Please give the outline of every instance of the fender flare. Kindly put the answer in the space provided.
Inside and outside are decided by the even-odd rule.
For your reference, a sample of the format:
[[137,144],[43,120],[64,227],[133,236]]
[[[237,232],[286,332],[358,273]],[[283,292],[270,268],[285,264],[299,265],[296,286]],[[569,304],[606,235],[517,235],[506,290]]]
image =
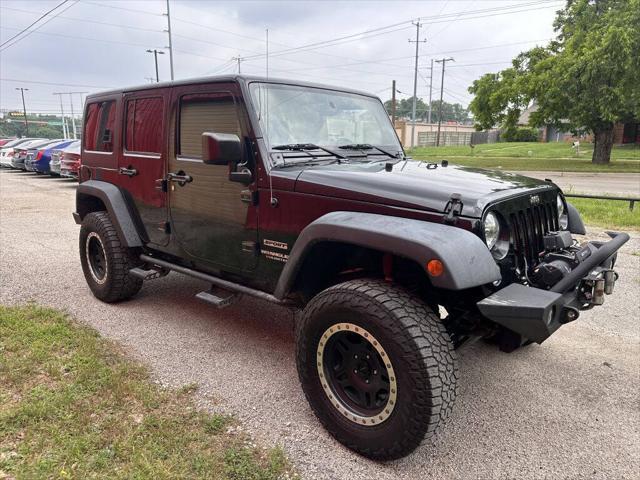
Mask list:
[[575,206],[568,202],[566,202],[567,206],[568,222],[568,229],[571,233],[584,235],[586,234],[586,230],[582,220],[579,212]]
[[484,242],[472,232],[451,226],[412,219],[367,213],[338,211],[326,214],[308,225],[301,233],[293,246],[288,260],[279,278],[274,294],[276,298],[282,299],[289,293],[293,286],[304,260],[314,245],[320,242],[340,242],[374,249],[414,260],[424,267],[429,260],[438,259],[444,263],[444,273],[438,277],[429,277],[435,287],[452,290],[461,290],[490,283],[501,279],[500,271],[493,257]]
[[120,239],[126,247],[142,247],[143,243],[132,214],[129,209],[127,203],[123,194],[118,187],[110,183],[96,180],[88,180],[78,185],[76,193],[76,212],[74,216],[76,223],[80,223],[87,214],[91,212],[83,204],[83,200],[87,197],[94,197],[100,199],[105,206],[110,217],[116,229]]

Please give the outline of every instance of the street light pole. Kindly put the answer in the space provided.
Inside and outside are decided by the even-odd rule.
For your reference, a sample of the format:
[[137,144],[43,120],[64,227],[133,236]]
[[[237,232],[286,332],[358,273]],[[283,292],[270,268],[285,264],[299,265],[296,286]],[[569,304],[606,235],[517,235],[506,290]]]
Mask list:
[[158,60],[158,54],[164,54],[164,51],[155,49],[151,50],[152,49],[147,49],[146,52],[148,53],[152,53],[154,54],[155,66],[156,79],[156,83],[159,83],[159,79]]
[[27,117],[25,100],[24,96],[24,92],[25,90],[29,90],[28,88],[18,87],[17,86],[16,90],[20,90],[21,92],[23,107],[24,120],[26,132],[26,133],[27,138],[29,134],[28,126],[28,122]]
[[62,98],[63,93],[61,92],[57,92],[59,93],[53,93],[53,95],[58,95],[60,100],[61,113],[62,121],[63,136],[65,139],[69,138],[69,132],[68,132],[64,114],[64,110]]
[[440,142],[441,125],[442,121],[443,97],[443,89],[446,61],[454,61],[454,59],[450,57],[448,58],[443,58],[440,60],[436,60],[436,63],[442,63],[442,69],[441,86],[440,99],[438,119],[438,128],[437,133],[436,146],[439,146]]

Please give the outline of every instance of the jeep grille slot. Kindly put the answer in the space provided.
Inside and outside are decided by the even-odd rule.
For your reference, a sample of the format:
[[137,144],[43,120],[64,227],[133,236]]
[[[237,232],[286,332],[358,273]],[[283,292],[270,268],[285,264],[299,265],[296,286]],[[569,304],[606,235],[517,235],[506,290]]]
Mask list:
[[530,267],[538,263],[538,254],[544,250],[543,236],[550,231],[558,230],[557,216],[555,213],[555,205],[549,203],[529,207],[511,214],[509,217],[513,235],[512,239],[514,252],[518,256],[525,259]]

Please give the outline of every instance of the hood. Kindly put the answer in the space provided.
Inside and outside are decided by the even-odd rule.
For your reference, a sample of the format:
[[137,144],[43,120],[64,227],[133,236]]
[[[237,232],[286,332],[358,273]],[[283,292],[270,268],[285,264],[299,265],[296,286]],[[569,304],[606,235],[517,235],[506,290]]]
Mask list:
[[[507,172],[451,165],[444,165],[411,160],[406,160],[395,164],[391,171],[386,171],[384,162],[365,164],[337,164],[325,166],[300,167],[294,189],[300,192],[423,210],[442,212],[453,193],[460,194],[463,205],[462,216],[479,218],[487,204],[504,198],[526,194],[535,191],[557,189],[555,184]],[[296,170],[295,166],[289,168]]]

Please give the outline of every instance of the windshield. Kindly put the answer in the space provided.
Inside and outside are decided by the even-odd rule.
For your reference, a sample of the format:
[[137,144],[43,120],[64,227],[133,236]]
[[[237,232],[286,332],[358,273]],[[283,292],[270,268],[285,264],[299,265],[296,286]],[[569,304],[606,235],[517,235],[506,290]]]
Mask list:
[[395,153],[400,152],[401,148],[386,111],[379,100],[367,96],[309,87],[254,82],[250,86],[251,95],[266,143],[270,149],[285,145],[304,144],[324,146],[362,145],[367,144],[385,148]]

